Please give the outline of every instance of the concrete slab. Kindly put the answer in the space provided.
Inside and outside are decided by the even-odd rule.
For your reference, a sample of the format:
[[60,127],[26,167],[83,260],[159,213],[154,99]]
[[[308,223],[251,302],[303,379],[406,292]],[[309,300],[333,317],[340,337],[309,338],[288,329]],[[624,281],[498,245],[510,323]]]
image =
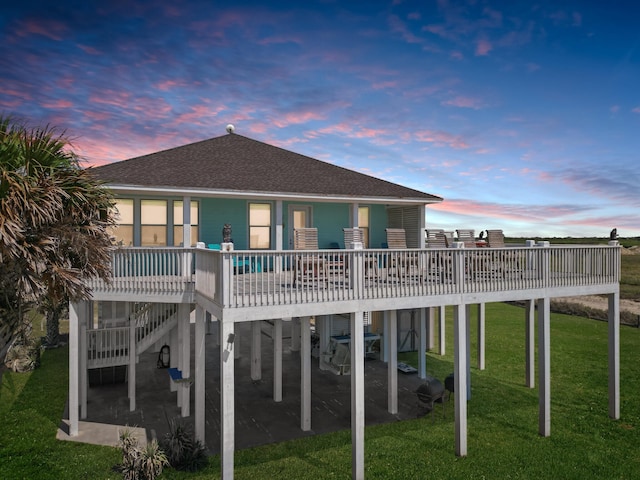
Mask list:
[[69,436],[69,423],[68,419],[62,419],[61,423],[57,431],[56,437],[58,440],[71,441],[90,444],[117,447],[119,442],[120,432],[127,428],[136,436],[141,447],[145,447],[147,443],[147,434],[146,429],[137,427],[130,427],[118,425],[102,423],[79,421],[79,432],[77,436]]
[[[254,382],[251,378],[251,330],[249,322],[237,325],[236,333],[241,354],[235,365],[235,431],[236,449],[240,449],[335,431],[350,429],[350,377],[320,370],[317,357],[312,359],[312,416],[311,431],[302,431],[300,426],[301,402],[300,352],[290,350],[290,340],[285,337],[283,360],[283,398],[281,402],[273,401],[273,342],[266,327],[262,335],[262,378]],[[104,438],[104,442],[117,442],[117,429],[127,425],[139,427],[139,434],[149,440],[155,435],[160,441],[168,431],[169,419],[178,419],[193,430],[193,416],[181,419],[176,392],[170,392],[170,379],[167,369],[157,369],[158,352],[146,352],[139,357],[137,372],[136,410],[130,413],[126,383],[93,387],[88,392],[88,419],[80,424],[83,439]],[[367,425],[393,422],[417,417],[424,414],[424,406],[420,404],[415,391],[422,382],[415,374],[398,374],[398,414],[390,414],[387,410],[387,364],[374,358],[365,360],[365,420]],[[206,420],[205,431],[207,451],[216,455],[220,449],[220,429],[219,350],[215,333],[206,336],[206,387],[205,404]],[[192,386],[191,391],[192,413],[194,390]]]

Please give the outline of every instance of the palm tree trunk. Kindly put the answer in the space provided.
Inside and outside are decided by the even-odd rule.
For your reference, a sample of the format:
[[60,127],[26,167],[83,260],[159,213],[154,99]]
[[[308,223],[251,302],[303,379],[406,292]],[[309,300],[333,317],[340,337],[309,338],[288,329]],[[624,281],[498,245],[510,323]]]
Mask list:
[[58,306],[52,308],[46,312],[46,344],[51,347],[58,346],[60,334],[59,329],[59,323],[61,311],[62,309]]

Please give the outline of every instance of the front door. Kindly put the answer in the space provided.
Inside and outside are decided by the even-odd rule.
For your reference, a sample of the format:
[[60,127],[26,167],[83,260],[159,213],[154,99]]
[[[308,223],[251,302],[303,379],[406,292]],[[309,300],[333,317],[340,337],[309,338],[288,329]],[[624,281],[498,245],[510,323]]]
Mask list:
[[294,237],[293,232],[295,228],[305,228],[312,227],[312,207],[303,205],[290,205],[288,214],[289,216],[288,222],[289,228],[288,226],[289,249],[293,249],[293,241]]

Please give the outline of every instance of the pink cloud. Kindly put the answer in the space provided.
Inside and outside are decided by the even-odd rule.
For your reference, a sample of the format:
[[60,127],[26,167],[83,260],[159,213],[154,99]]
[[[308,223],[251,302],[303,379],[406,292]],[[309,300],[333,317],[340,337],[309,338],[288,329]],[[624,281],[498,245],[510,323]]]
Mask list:
[[41,35],[56,41],[61,41],[68,28],[64,23],[50,19],[40,20],[34,20],[32,19],[25,22],[16,30],[16,34],[21,37],[25,37],[29,35]]
[[456,149],[466,149],[471,147],[464,141],[461,136],[454,135],[443,131],[423,130],[425,131],[416,132],[415,137],[417,141],[434,144],[436,146],[440,147],[447,146]]
[[292,43],[302,45],[303,41],[299,38],[291,36],[275,35],[274,36],[266,37],[256,43],[267,46],[268,45],[281,44]]
[[156,89],[163,91],[168,91],[175,87],[185,86],[184,85],[186,84],[182,81],[168,80],[163,80],[165,81],[157,82],[154,86]]
[[481,100],[476,98],[460,96],[454,98],[446,101],[441,102],[442,105],[453,106],[461,108],[469,108],[477,110],[484,106]]
[[101,52],[95,48],[91,46],[81,45],[83,44],[77,44],[78,48],[79,48],[86,53],[90,55],[101,55]]
[[488,219],[499,219],[514,222],[548,222],[555,219],[560,219],[564,222],[564,217],[574,215],[584,210],[583,208],[569,205],[530,205],[502,204],[487,202],[482,202],[466,199],[446,199],[443,203],[432,205],[428,208],[457,215],[472,216],[477,216]]
[[61,99],[50,102],[42,102],[42,107],[55,109],[60,108],[69,108],[73,106],[73,103],[67,100],[64,100]]
[[3,95],[16,97],[21,99],[22,100],[32,100],[32,99],[31,95],[27,92],[16,89],[4,87],[0,86],[0,91]]
[[119,108],[126,109],[130,107],[131,103],[131,94],[127,92],[123,91],[108,90],[104,90],[99,94],[92,94],[89,98],[89,103],[94,103],[114,106]]
[[636,107],[631,110],[633,113],[637,113],[640,114],[640,106],[638,106]]
[[323,120],[324,116],[316,112],[310,111],[304,112],[294,112],[288,113],[273,120],[273,124],[278,127],[281,128],[291,125],[308,123],[308,122],[316,120]]
[[419,44],[424,43],[422,39],[411,32],[402,21],[400,18],[395,15],[391,15],[388,20],[391,28],[392,32],[399,34],[407,43],[415,44]]
[[8,100],[0,99],[0,106],[10,110],[18,107],[23,104],[23,100],[19,99],[12,100]]
[[[213,117],[217,117],[220,112],[226,110],[225,106],[220,105],[212,107],[212,106],[205,104],[200,104],[191,107],[189,112],[178,115],[175,119],[175,125],[186,124],[207,126],[211,123],[209,119]],[[172,109],[167,105],[169,111]]]
[[396,81],[387,81],[383,82],[379,82],[372,84],[372,88],[375,90],[380,90],[390,88],[396,88],[398,84]]
[[489,54],[493,47],[490,41],[485,38],[481,38],[477,41],[476,45],[475,54],[477,56],[485,56]]

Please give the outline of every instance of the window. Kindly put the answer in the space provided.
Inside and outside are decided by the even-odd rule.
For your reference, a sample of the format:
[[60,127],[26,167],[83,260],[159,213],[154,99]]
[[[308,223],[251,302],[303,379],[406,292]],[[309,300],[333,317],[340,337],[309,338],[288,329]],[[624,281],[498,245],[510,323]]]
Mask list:
[[116,225],[111,232],[115,242],[120,245],[127,246],[133,246],[134,207],[134,203],[133,199],[118,199],[115,203],[115,215]]
[[167,246],[167,200],[141,200],[141,246]]
[[369,206],[358,206],[358,224],[359,228],[363,231],[363,248],[368,248],[369,244]]
[[259,203],[249,203],[249,249],[270,249],[271,245],[271,204]]
[[[183,240],[183,226],[184,222],[183,217],[183,201],[173,201],[173,242],[174,246],[180,246]],[[190,206],[191,242],[191,246],[195,246],[198,241],[198,217],[199,219],[198,210],[198,202],[194,201],[191,201]]]

